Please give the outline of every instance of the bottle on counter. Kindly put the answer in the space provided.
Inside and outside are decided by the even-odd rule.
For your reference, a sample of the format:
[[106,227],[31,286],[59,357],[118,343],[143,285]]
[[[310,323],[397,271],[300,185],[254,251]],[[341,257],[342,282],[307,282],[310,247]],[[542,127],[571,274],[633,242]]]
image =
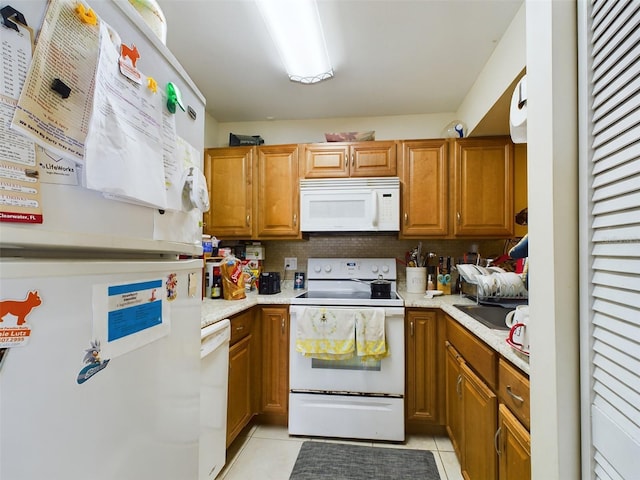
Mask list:
[[427,290],[431,290],[429,291],[435,290],[435,286],[434,284],[432,275],[428,275]]
[[209,271],[205,269],[204,275],[205,275],[204,281],[205,289],[205,297],[207,298],[211,298],[212,282],[211,276]]
[[222,298],[222,279],[219,267],[214,267],[212,279],[211,296],[212,299],[218,299]]

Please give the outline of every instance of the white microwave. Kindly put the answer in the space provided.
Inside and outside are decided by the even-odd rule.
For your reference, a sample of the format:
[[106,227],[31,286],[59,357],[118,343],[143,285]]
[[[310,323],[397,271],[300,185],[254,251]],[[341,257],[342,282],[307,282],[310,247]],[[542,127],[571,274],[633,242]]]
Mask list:
[[398,177],[373,177],[363,178],[300,179],[300,209],[301,231],[306,232],[372,232],[399,231],[400,223],[400,183]]

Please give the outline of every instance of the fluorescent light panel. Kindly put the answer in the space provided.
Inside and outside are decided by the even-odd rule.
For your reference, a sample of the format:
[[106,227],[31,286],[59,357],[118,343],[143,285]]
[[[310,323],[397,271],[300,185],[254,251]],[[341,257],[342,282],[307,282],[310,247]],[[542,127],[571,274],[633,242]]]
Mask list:
[[255,0],[258,6],[265,22],[278,50],[290,80],[306,84],[315,83],[333,77],[333,72],[326,48],[317,6],[314,0]]

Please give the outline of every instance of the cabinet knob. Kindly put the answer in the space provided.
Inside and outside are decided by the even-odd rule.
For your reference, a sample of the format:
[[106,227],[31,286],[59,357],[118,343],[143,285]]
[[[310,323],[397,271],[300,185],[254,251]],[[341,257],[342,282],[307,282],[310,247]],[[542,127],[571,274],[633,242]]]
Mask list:
[[296,226],[297,226],[297,215],[298,214],[294,213],[293,218],[293,225]]
[[284,336],[285,333],[285,320],[286,319],[282,318],[281,323],[281,331]]
[[351,161],[352,161],[351,163],[352,167],[355,167],[355,156],[352,152],[351,157]]
[[250,215],[247,215],[246,218],[246,226],[250,226]]
[[457,378],[456,387],[456,392],[457,394],[461,399],[462,395],[461,387],[462,381],[463,379],[461,374],[459,374]]
[[457,219],[457,223],[460,224],[461,222],[461,216],[460,212],[457,212],[456,215]]
[[414,335],[414,322],[412,321],[410,321],[410,336],[413,337]]
[[408,223],[408,213],[405,212],[404,215],[404,222],[406,226]]

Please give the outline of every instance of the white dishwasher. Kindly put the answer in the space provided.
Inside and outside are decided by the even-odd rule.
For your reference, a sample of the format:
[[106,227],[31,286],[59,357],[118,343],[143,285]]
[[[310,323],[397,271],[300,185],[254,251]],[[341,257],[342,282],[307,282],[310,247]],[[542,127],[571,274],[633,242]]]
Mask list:
[[200,421],[201,427],[199,453],[199,480],[214,480],[224,466],[226,459],[226,438],[229,352],[230,328],[230,323],[229,319],[225,319],[201,329],[201,368]]

